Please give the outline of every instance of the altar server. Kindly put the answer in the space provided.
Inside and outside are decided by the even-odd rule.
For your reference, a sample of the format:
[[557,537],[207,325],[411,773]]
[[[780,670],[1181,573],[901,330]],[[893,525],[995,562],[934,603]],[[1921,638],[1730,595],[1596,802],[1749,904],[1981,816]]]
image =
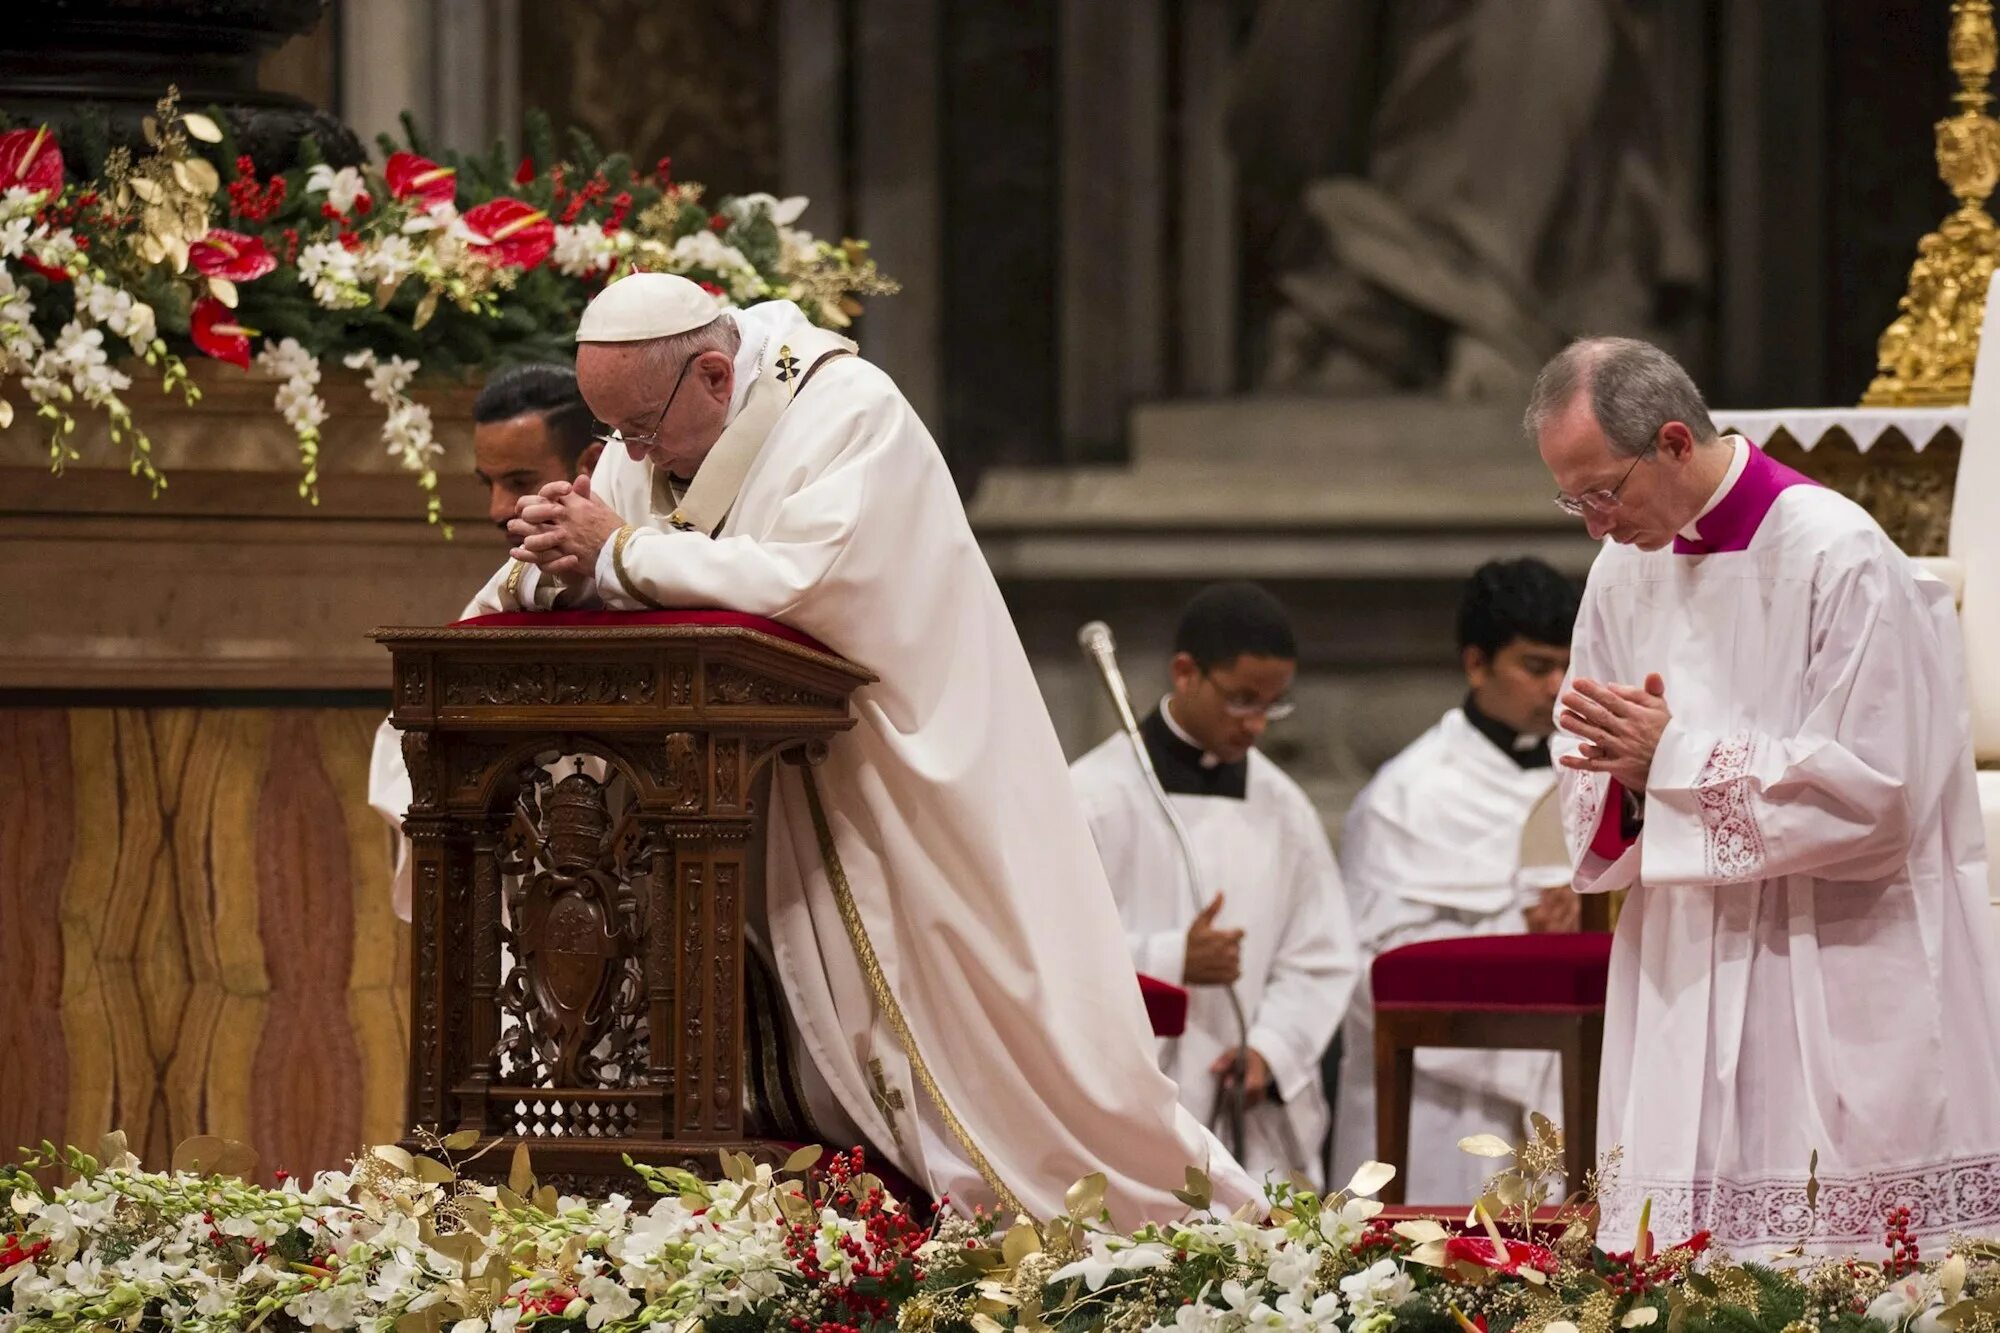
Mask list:
[[1059,745],[1013,625],[934,442],[889,378],[785,301],[725,311],[700,286],[673,275],[638,274],[615,281],[586,308],[578,332],[578,381],[596,416],[620,429],[592,476],[522,504],[515,557],[478,596],[478,612],[590,605],[621,609],[710,607],[766,616],[812,636],[880,677],[853,697],[857,723],[813,772],[780,765],[770,799],[765,912],[753,923],[771,953],[811,1076],[806,1096],[827,1142],[864,1138],[913,1179],[962,1208],[981,1202],[1056,1216],[1071,1183],[1102,1171],[1110,1208],[1122,1226],[1183,1211],[1171,1195],[1190,1165],[1210,1171],[1219,1201],[1236,1204],[1253,1192],[1244,1172],[1176,1101],[1173,1084],[1153,1064],[1151,1033],[1104,876],[1069,791]]
[[[1350,806],[1343,829],[1341,864],[1366,961],[1405,944],[1463,936],[1575,929],[1578,912],[1567,869],[1520,865],[1521,838],[1531,812],[1556,784],[1549,746],[1555,700],[1568,662],[1579,593],[1567,579],[1542,561],[1523,559],[1486,563],[1464,585],[1457,621],[1459,656],[1469,689],[1465,699],[1381,769]],[[1457,1150],[1460,1139],[1483,1133],[1521,1142],[1532,1110],[1560,1118],[1559,1070],[1552,1053],[1435,1048],[1417,1051],[1412,1091],[1410,1146],[1405,1198],[1425,1204],[1470,1204],[1497,1165]],[[1376,1123],[1373,1014],[1365,982],[1356,995],[1344,1031],[1335,1150],[1335,1176],[1375,1156]]]
[[[1579,889],[1631,890],[1617,927],[1607,1007],[1599,1143],[1623,1145],[1624,1163],[1602,1203],[1606,1243],[1628,1245],[1645,1199],[1661,1245],[1705,1227],[1738,1256],[1796,1243],[1831,1254],[1879,1249],[1888,1205],[1907,1204],[1922,1241],[2000,1225],[2000,961],[1987,894],[1959,634],[1950,592],[1901,553],[1861,508],[1773,460],[1744,438],[1718,436],[1696,387],[1671,356],[1642,342],[1605,338],[1573,343],[1541,372],[1525,420],[1569,510],[1604,544],[1585,589],[1555,747]],[[1816,1151],[1816,1200],[1806,1189]]]
[[1241,1038],[1227,991],[1232,985],[1248,1023],[1244,1165],[1255,1175],[1288,1179],[1295,1171],[1318,1183],[1329,1113],[1319,1076],[1321,1058],[1358,977],[1358,955],[1340,879],[1319,814],[1301,788],[1256,748],[1268,724],[1289,714],[1298,653],[1286,610],[1271,594],[1251,583],[1224,583],[1202,590],[1185,608],[1175,634],[1171,691],[1140,725],[1155,772],[1191,836],[1207,900],[1194,902],[1180,847],[1125,736],[1115,735],[1081,758],[1071,770],[1139,970],[1192,988],[1186,1033],[1162,1044],[1161,1063],[1180,1085],[1183,1105],[1215,1124]]

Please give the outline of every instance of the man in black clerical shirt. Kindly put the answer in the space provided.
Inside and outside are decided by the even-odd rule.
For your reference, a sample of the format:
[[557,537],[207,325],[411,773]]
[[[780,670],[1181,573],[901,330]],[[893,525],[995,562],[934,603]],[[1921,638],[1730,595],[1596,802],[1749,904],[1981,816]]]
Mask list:
[[[1151,762],[1193,843],[1198,872],[1190,877],[1174,834],[1123,736],[1114,736],[1078,761],[1072,771],[1139,971],[1192,989],[1187,1031],[1161,1047],[1162,1066],[1180,1085],[1183,1105],[1211,1123],[1230,1101],[1221,1090],[1241,1054],[1246,1068],[1243,1165],[1255,1176],[1299,1172],[1316,1182],[1322,1173],[1320,1146],[1329,1113],[1319,1078],[1320,1059],[1358,977],[1356,944],[1338,874],[1321,820],[1305,793],[1256,748],[1270,726],[1288,718],[1299,655],[1289,618],[1274,596],[1250,583],[1207,587],[1187,605],[1176,632],[1169,693],[1140,725]],[[1248,1023],[1247,1044],[1238,1031],[1228,992],[1233,988]]]

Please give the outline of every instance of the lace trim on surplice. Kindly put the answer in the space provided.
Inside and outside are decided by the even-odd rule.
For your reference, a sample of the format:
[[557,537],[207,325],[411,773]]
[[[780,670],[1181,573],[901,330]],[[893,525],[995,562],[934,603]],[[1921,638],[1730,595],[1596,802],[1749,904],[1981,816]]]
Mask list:
[[1710,751],[1697,780],[1694,793],[1703,825],[1706,863],[1710,875],[1718,881],[1735,882],[1759,878],[1765,857],[1765,844],[1750,801],[1747,774],[1755,754],[1757,737],[1747,732],[1725,737]]

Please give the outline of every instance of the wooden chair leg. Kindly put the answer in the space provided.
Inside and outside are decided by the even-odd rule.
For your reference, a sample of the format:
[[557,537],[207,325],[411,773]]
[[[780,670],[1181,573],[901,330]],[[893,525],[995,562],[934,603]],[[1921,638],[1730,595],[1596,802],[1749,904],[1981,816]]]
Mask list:
[[1401,1035],[1394,1015],[1378,1011],[1375,1017],[1376,1133],[1376,1158],[1395,1167],[1397,1174],[1377,1195],[1385,1205],[1405,1204],[1406,1200],[1414,1059],[1414,1050]]
[[1566,1183],[1570,1193],[1582,1190],[1588,1172],[1595,1166],[1598,1095],[1603,1023],[1601,1014],[1578,1015],[1561,1051]]

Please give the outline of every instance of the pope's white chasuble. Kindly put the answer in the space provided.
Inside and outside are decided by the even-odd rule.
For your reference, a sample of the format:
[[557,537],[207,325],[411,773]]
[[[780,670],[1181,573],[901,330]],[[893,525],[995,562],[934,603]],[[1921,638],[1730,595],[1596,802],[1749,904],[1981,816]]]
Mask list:
[[[1303,791],[1269,759],[1255,750],[1240,764],[1202,765],[1202,752],[1154,711],[1141,725],[1156,770],[1191,837],[1207,891],[1225,895],[1215,926],[1246,931],[1240,946],[1242,974],[1235,987],[1249,1026],[1249,1043],[1270,1065],[1278,1100],[1248,1109],[1243,1164],[1256,1176],[1286,1180],[1296,1171],[1318,1184],[1329,1112],[1320,1080],[1320,1062],[1358,977],[1358,955],[1340,877],[1318,814]],[[1078,760],[1071,772],[1139,971],[1179,985],[1183,978],[1186,934],[1197,912],[1178,844],[1123,735],[1115,735]],[[1216,986],[1191,989],[1186,1032],[1160,1042],[1161,1065],[1180,1086],[1182,1103],[1206,1123],[1218,1124],[1218,1083],[1210,1068],[1241,1039],[1227,995]]]
[[[1071,798],[1059,744],[1002,598],[969,527],[951,477],[929,434],[888,377],[809,324],[791,303],[775,302],[732,313],[743,333],[731,430],[751,412],[770,412],[753,449],[727,431],[683,495],[614,445],[593,474],[593,489],[634,526],[605,546],[592,580],[551,593],[533,568],[503,567],[475,602],[475,613],[559,606],[722,608],[771,618],[810,635],[881,677],[852,698],[858,726],[835,740],[815,779],[832,845],[887,986],[939,1096],[932,1097],[864,971],[843,919],[800,772],[781,765],[771,787],[763,919],[753,924],[769,951],[815,1085],[806,1088],[816,1118],[849,1124],[910,1177],[962,1208],[997,1200],[978,1159],[1035,1215],[1061,1215],[1066,1187],[1094,1171],[1107,1175],[1107,1203],[1122,1226],[1185,1211],[1171,1196],[1191,1164],[1211,1172],[1219,1199],[1233,1205],[1254,1192],[1244,1172],[1176,1101],[1174,1085],[1154,1065],[1150,1029],[1091,837]],[[722,484],[708,486],[709,468],[735,460]],[[956,1117],[962,1136],[938,1110],[939,1097]]]
[[[1624,1163],[1602,1202],[1605,1243],[1627,1245],[1645,1199],[1662,1247],[1704,1227],[1739,1256],[1799,1243],[1816,1252],[1879,1251],[1888,1207],[1908,1204],[1920,1239],[2000,1225],[2000,956],[1990,915],[1957,622],[1948,590],[1909,561],[1860,508],[1736,439],[1737,473],[1674,548],[1651,553],[1607,543],[1591,571],[1574,640],[1573,676],[1633,684],[1658,671],[1672,716],[1652,762],[1641,809],[1603,775],[1562,772],[1566,831],[1583,891],[1631,890],[1617,928],[1607,1004],[1599,1146],[1621,1145]],[[1817,1152],[1817,1201],[1808,1201],[1809,1165]],[[1580,743],[1559,735],[1559,755]]]
[[[1546,746],[1528,743],[1467,707],[1455,708],[1380,769],[1351,806],[1344,822],[1340,861],[1366,962],[1396,947],[1432,940],[1526,931],[1523,910],[1551,880],[1544,868],[1520,867],[1520,843],[1530,812],[1556,782]],[[1430,1048],[1415,1053],[1405,1197],[1413,1203],[1467,1205],[1480,1197],[1486,1180],[1507,1163],[1463,1153],[1457,1143],[1482,1132],[1520,1143],[1532,1110],[1560,1120],[1559,1068],[1551,1052]],[[1373,1010],[1365,982],[1358,990],[1344,1025],[1333,1173],[1337,1180],[1377,1154]]]

